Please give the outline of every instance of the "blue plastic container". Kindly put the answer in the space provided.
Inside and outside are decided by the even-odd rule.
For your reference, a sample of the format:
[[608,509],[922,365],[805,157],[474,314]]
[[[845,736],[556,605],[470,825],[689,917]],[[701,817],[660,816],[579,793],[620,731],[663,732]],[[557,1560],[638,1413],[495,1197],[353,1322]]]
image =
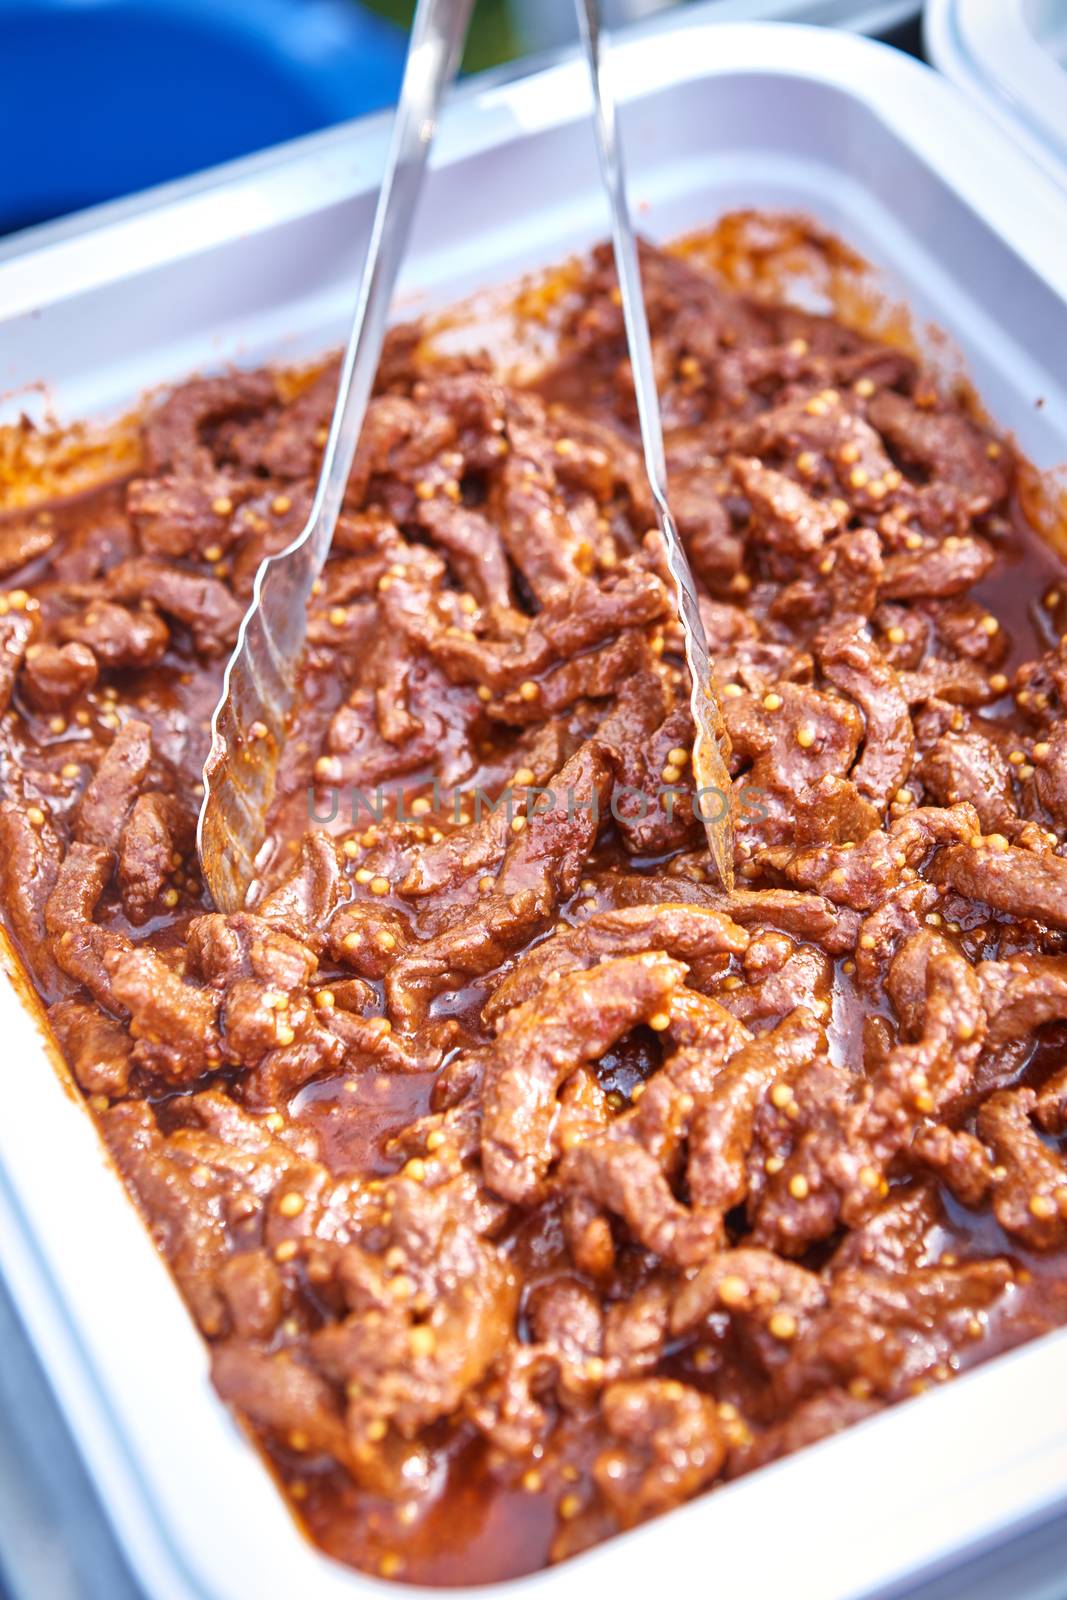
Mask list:
[[0,233],[165,181],[394,102],[399,88],[406,39],[399,29],[350,0],[0,0]]

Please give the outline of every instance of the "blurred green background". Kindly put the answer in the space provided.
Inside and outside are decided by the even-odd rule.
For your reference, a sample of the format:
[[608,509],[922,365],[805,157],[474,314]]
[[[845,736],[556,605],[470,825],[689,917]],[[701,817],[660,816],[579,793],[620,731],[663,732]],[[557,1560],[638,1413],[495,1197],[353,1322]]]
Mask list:
[[[464,61],[466,71],[477,71],[513,58],[522,51],[521,37],[508,0],[477,0]],[[361,0],[366,7],[406,27],[411,21],[414,10],[414,0]]]
[[[466,71],[476,71],[499,64],[527,53],[558,49],[577,37],[577,23],[573,0],[476,0],[468,43],[463,64]],[[627,26],[687,0],[601,0],[602,21],[610,28]],[[410,24],[414,11],[414,0],[359,0],[363,7],[405,28]],[[766,10],[766,1],[754,0],[757,10]]]

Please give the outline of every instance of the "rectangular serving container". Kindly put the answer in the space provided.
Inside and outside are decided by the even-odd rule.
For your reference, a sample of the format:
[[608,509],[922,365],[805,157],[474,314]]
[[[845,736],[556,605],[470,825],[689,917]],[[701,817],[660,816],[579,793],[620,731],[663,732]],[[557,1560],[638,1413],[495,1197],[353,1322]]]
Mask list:
[[[717,26],[694,20],[620,45],[615,60],[634,201],[647,234],[666,240],[740,206],[801,209],[814,215],[883,269],[888,290],[950,338],[988,408],[1040,468],[1067,459],[1067,391],[1056,354],[1067,348],[1067,201],[952,85],[899,53],[855,37],[786,26]],[[130,1560],[151,1600],[353,1600],[377,1583],[322,1558],[292,1522],[265,1467],[209,1387],[205,1349],[77,1098],[51,1064],[33,1016],[2,986],[6,1105],[0,1124],[0,1264]],[[64,419],[120,411],[148,387],[199,370],[312,353],[340,340],[388,127],[374,118],[140,200],[49,227],[0,248],[0,388],[8,417],[45,399]],[[840,1600],[889,1592],[1050,1515],[1067,1503],[1067,1332],[1052,1335],[549,1572],[501,1588],[558,1600],[586,1594],[592,1583],[623,1597],[649,1594],[666,1579],[692,1575],[725,1600]],[[405,313],[498,282],[586,246],[605,231],[581,65],[568,60],[521,81],[462,89],[445,117],[403,287]]]

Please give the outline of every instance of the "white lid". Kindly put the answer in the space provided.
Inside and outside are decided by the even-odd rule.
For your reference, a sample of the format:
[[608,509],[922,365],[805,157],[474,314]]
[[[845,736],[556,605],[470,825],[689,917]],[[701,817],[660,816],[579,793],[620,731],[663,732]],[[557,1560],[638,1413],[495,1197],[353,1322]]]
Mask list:
[[925,0],[924,25],[928,55],[938,69],[982,103],[1051,175],[1067,188],[1067,7],[1062,0]]
[[[714,7],[704,7],[707,20],[726,21],[776,21],[829,26],[871,34],[883,33],[917,18],[921,8],[919,0],[718,0]],[[678,7],[680,21],[686,20],[687,7]]]
[[[703,4],[680,4],[675,0],[602,0],[604,20],[609,28],[626,27],[655,18],[659,24],[687,26],[702,20],[728,22],[777,21],[830,26],[873,35],[881,34],[918,18],[922,0],[716,0]],[[513,0],[513,8],[524,44],[528,50],[556,49],[577,37],[577,23],[573,0]]]

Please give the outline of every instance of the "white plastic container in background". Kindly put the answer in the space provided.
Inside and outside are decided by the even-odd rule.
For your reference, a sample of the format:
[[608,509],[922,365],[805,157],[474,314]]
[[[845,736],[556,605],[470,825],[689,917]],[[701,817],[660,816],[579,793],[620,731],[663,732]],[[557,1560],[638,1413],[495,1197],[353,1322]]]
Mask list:
[[[912,307],[917,328],[935,324],[959,351],[986,406],[1040,468],[1067,460],[1067,385],[1058,354],[1067,347],[1067,198],[948,81],[894,50],[826,29],[702,24],[672,27],[620,45],[613,60],[634,198],[645,232],[665,240],[742,205],[810,212],[884,270],[887,293]],[[149,1600],[358,1600],[383,1593],[378,1583],[326,1560],[296,1530],[264,1465],[211,1390],[205,1349],[83,1111],[52,1068],[33,1020],[0,979],[5,1101],[0,1127],[0,1266]],[[0,247],[0,415],[15,418],[38,382],[65,419],[128,407],[144,389],[195,371],[312,353],[342,337],[389,130],[380,117],[40,231]],[[636,1600],[686,1577],[723,1600],[858,1600],[928,1575],[1067,1506],[1067,1331],[1053,1334],[566,1564],[491,1593],[577,1600],[593,1589]],[[445,114],[401,289],[405,314],[554,261],[604,235],[606,222],[589,122],[586,71],[573,59],[518,81],[462,89]]]
[[[877,36],[920,17],[921,0],[711,0],[695,5],[679,0],[602,0],[606,26],[620,28],[643,22],[654,15],[666,13],[687,25],[701,17],[722,22],[776,21],[831,26]],[[511,0],[522,42],[528,51],[559,49],[577,37],[577,24],[574,0]]]
[[927,52],[933,64],[995,117],[1045,170],[1067,189],[1067,0],[925,0],[924,29]]

